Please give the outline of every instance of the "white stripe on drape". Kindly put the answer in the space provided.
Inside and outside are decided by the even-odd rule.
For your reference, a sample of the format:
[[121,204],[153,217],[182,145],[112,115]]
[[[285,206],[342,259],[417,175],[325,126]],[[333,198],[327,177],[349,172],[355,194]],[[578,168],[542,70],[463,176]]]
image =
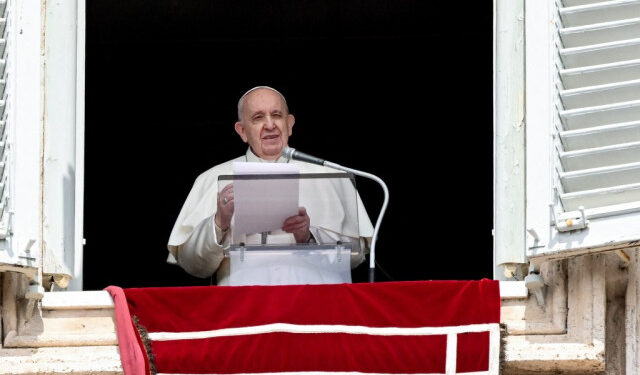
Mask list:
[[397,327],[375,327],[340,325],[303,325],[283,323],[274,323],[265,325],[231,328],[227,328],[205,331],[183,332],[151,332],[147,334],[152,341],[165,341],[199,339],[234,336],[263,334],[280,332],[305,334],[310,333],[335,333],[358,334],[382,336],[417,336],[440,335],[490,331],[499,327],[497,323],[464,325],[460,326],[434,327],[417,327],[413,328]]

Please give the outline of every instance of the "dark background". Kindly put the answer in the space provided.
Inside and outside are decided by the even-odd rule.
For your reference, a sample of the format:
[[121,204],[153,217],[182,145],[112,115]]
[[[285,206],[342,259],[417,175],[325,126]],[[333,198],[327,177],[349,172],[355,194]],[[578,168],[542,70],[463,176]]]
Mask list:
[[[377,270],[377,280],[472,279],[492,278],[492,5],[490,1],[461,3],[399,0],[212,1],[208,0],[93,0],[87,2],[85,227],[84,288],[89,291],[111,285],[126,287],[190,285],[207,285],[210,279],[199,279],[166,262],[168,234],[196,177],[211,166],[244,154],[246,146],[233,131],[238,96],[255,85],[270,85],[282,91],[296,120],[290,146],[350,167],[374,173],[386,181],[392,197],[379,234],[376,257],[385,272]],[[374,224],[383,198],[378,184],[358,177],[358,188]],[[366,281],[368,262],[354,271],[354,282]]]

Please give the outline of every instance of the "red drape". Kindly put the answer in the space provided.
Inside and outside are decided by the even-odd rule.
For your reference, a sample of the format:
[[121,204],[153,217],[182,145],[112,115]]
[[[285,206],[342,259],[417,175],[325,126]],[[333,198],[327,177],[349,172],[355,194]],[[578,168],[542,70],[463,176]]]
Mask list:
[[[499,323],[500,313],[499,282],[491,280],[474,281],[433,281],[314,285],[228,287],[125,288],[126,305],[116,300],[116,309],[138,318],[140,324],[148,331],[156,367],[159,373],[218,374],[312,371],[382,373],[445,373],[446,334],[426,335],[421,329]],[[473,332],[457,334],[457,372],[488,371],[489,332]],[[119,341],[127,338],[121,334],[118,320]]]

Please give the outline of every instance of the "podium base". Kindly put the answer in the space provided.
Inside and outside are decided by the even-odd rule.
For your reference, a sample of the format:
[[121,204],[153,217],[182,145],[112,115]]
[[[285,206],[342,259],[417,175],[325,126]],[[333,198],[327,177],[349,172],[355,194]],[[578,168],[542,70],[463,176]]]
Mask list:
[[235,286],[246,285],[287,285],[352,283],[350,262],[351,248],[344,246],[309,246],[305,248],[271,247],[266,246],[248,247],[238,247],[229,252],[230,262],[230,272],[229,285]]

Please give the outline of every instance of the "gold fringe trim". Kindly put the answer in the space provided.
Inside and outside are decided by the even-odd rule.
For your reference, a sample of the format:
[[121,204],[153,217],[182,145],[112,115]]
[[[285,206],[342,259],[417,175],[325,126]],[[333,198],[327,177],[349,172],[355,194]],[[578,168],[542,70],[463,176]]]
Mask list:
[[499,324],[500,328],[500,340],[499,357],[499,361],[500,365],[499,368],[499,372],[500,374],[504,373],[504,369],[506,362],[506,346],[507,328],[506,324],[502,323]]
[[149,362],[150,371],[151,375],[156,375],[157,373],[155,362],[155,358],[153,354],[151,344],[151,340],[149,339],[148,332],[144,326],[140,324],[139,319],[134,314],[133,319],[134,323],[140,334]]

